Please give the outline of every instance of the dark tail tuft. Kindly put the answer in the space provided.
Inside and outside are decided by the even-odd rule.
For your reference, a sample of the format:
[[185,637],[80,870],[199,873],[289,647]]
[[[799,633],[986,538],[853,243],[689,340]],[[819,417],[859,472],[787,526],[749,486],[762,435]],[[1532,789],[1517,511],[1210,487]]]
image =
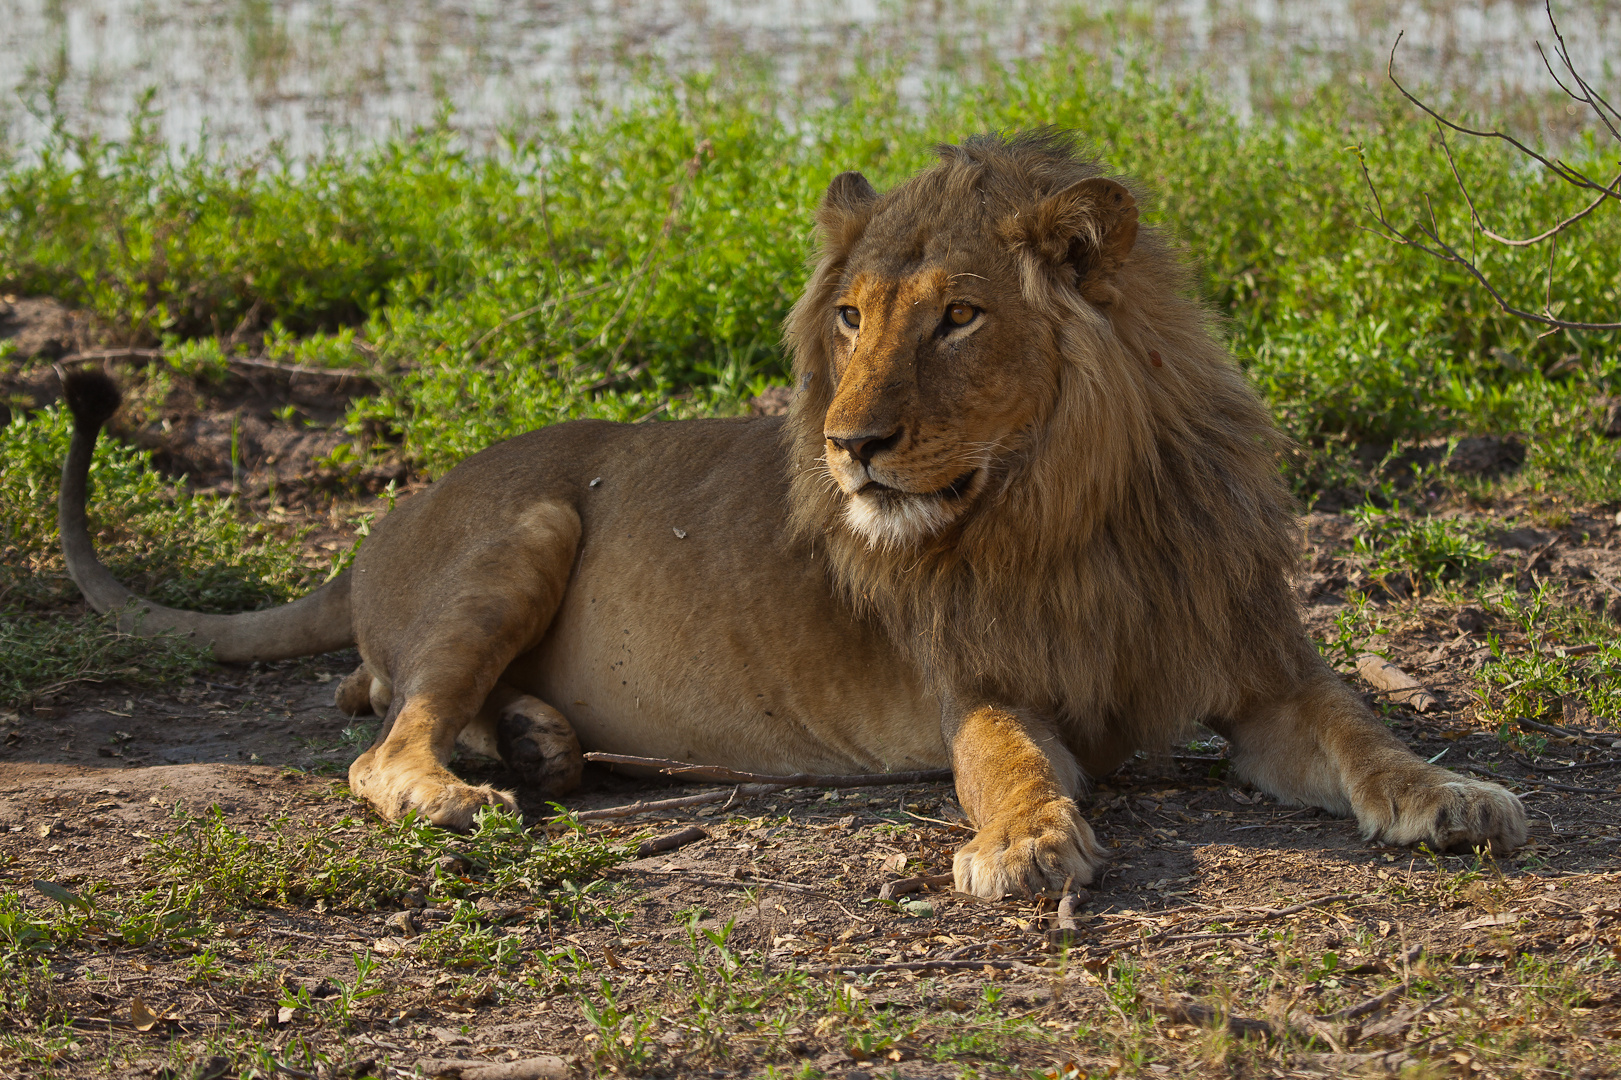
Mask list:
[[111,378],[101,371],[92,369],[81,369],[61,374],[64,397],[78,427],[98,431],[121,405],[121,393]]

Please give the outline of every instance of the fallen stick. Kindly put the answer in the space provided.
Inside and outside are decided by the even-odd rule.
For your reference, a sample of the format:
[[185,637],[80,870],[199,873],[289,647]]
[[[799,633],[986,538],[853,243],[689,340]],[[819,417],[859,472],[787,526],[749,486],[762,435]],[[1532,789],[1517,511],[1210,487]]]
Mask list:
[[263,927],[265,932],[282,936],[290,937],[329,946],[333,939],[329,937],[322,937],[302,932],[276,927]]
[[785,790],[782,785],[740,785],[729,791],[723,790],[670,799],[647,801],[616,807],[580,812],[573,817],[582,821],[615,819],[649,813],[656,813],[721,802],[730,803],[737,800],[772,794]]
[[1377,1011],[1389,1004],[1405,993],[1408,987],[1407,983],[1403,982],[1377,995],[1358,1003],[1315,1018],[1320,1021],[1329,1022],[1341,1022],[1353,1020]]
[[954,881],[954,875],[950,873],[923,875],[887,882],[881,886],[879,896],[880,900],[892,900],[899,896],[942,885],[951,885]]
[[463,1080],[564,1080],[568,1075],[567,1060],[551,1054],[538,1057],[514,1061],[499,1062],[480,1059],[448,1059],[422,1058],[415,1063],[422,1076]]
[[843,775],[800,774],[784,775],[753,773],[716,766],[699,765],[668,759],[593,752],[582,755],[586,761],[654,769],[663,774],[690,780],[746,784],[767,784],[782,787],[859,787],[940,782],[950,780],[953,775],[950,769],[925,770],[908,772]]
[[[1224,918],[1218,915],[1200,919],[1201,923],[1228,923],[1234,926],[1249,926],[1256,923],[1265,923],[1270,919],[1278,919],[1340,900],[1354,900],[1362,895],[1348,892],[1335,892],[1328,895],[1281,908],[1265,908],[1250,915],[1238,915],[1233,918]],[[1103,942],[1111,949],[1121,949],[1127,945],[1155,945],[1170,941],[1192,941],[1198,937],[1250,937],[1250,931],[1234,932],[1189,932],[1185,935],[1175,926],[1142,939],[1122,939],[1116,942]],[[1181,924],[1186,927],[1191,919]]]
[[115,360],[160,360],[164,354],[162,350],[146,348],[113,348],[115,349],[94,350],[74,353],[60,358],[57,362],[62,365],[85,362]]
[[302,365],[281,363],[253,357],[231,357],[226,360],[227,366],[267,371],[290,376],[303,376],[331,380],[341,383],[352,379],[358,381],[372,383],[376,382],[369,373],[352,369],[330,368],[319,368]]
[[1230,1033],[1239,1037],[1272,1037],[1273,1026],[1267,1021],[1221,1013],[1207,1006],[1189,1002],[1170,1002],[1150,999],[1145,1002],[1152,1011],[1175,1023],[1187,1024],[1204,1028],[1212,1027],[1219,1019]]
[[1057,911],[1057,920],[1059,928],[1073,931],[1078,929],[1077,918],[1081,909],[1090,901],[1090,893],[1083,889],[1064,896],[1059,903]]
[[1596,788],[1562,784],[1545,780],[1535,776],[1529,777],[1513,777],[1491,772],[1490,770],[1463,763],[1461,767],[1475,774],[1500,782],[1507,782],[1530,787],[1538,787],[1571,793],[1598,795],[1613,795],[1617,793],[1615,789]]
[[1334,893],[1279,909],[1263,909],[1251,915],[1239,917],[1229,920],[1234,925],[1244,925],[1292,915],[1308,909],[1339,901],[1357,899],[1356,894]]
[[1516,725],[1523,728],[1564,737],[1581,738],[1615,734],[1615,732],[1604,732],[1585,729],[1577,729],[1541,723],[1526,717],[1520,717],[1515,720]]
[[[269,371],[291,376],[306,376],[343,382],[352,379],[365,382],[376,382],[368,372],[350,369],[310,367],[305,365],[281,363],[261,358],[236,356],[225,358],[226,366]],[[61,358],[60,364],[116,360],[141,360],[152,361],[161,359],[166,355],[162,349],[136,348],[119,348],[79,352]]]
[[798,894],[825,896],[838,895],[822,889],[790,882],[761,878],[725,878],[689,873],[678,867],[667,867],[656,869],[647,869],[621,865],[617,870],[656,876],[681,874],[683,880],[691,883],[736,889],[760,888]]
[[1406,704],[1419,713],[1427,712],[1438,703],[1438,699],[1407,673],[1376,654],[1364,653],[1357,658],[1357,672],[1368,682],[1388,694],[1391,700],[1401,704]]
[[636,858],[643,858],[654,854],[671,851],[707,838],[711,835],[707,830],[697,826],[692,826],[685,829],[647,840],[638,846],[635,853]]
[[1244,931],[1218,932],[1168,933],[1159,934],[1143,940],[1142,945],[1158,944],[1251,937],[1255,931]]
[[1074,940],[1080,930],[1078,919],[1079,912],[1091,898],[1087,890],[1082,889],[1065,895],[1059,902],[1055,916],[1056,926],[1047,933],[1048,940],[1056,944],[1067,944]]
[[1605,768],[1617,766],[1621,766],[1621,758],[1608,758],[1599,760],[1559,766],[1540,766],[1527,761],[1516,759],[1516,763],[1528,770],[1541,773],[1569,772],[1593,768]]
[[1594,571],[1593,576],[1595,580],[1619,595],[1621,595],[1621,585],[1617,584],[1598,572]]

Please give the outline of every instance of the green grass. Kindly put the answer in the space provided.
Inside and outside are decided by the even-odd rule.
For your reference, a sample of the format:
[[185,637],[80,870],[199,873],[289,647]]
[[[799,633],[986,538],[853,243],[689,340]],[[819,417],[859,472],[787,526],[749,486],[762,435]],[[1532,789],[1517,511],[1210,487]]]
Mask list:
[[[1621,727],[1621,648],[1610,625],[1594,626],[1592,616],[1558,607],[1549,599],[1546,588],[1526,594],[1504,592],[1492,598],[1499,613],[1516,624],[1526,640],[1526,649],[1509,653],[1495,634],[1489,638],[1494,657],[1483,666],[1477,691],[1479,720],[1509,730],[1520,717],[1562,725],[1567,703],[1588,714],[1588,719],[1572,726]],[[1585,656],[1561,655],[1566,645],[1595,645],[1597,651]]]
[[580,917],[583,895],[603,870],[628,857],[628,847],[592,840],[564,824],[558,837],[527,831],[518,817],[492,811],[482,812],[469,836],[457,838],[413,816],[386,828],[347,818],[330,825],[307,826],[289,818],[273,819],[262,833],[250,835],[232,826],[217,808],[204,815],[181,814],[174,829],[153,840],[145,864],[162,876],[200,888],[205,901],[222,909],[290,904],[335,909],[372,909],[399,901],[416,888],[429,900],[456,900],[471,893],[520,900]]
[[[154,115],[142,111],[119,143],[74,136],[64,124],[39,152],[0,167],[0,291],[51,294],[95,312],[113,341],[161,347],[165,358],[135,379],[160,388],[171,372],[208,380],[234,348],[301,365],[364,369],[383,390],[349,409],[347,459],[402,453],[432,476],[493,441],[566,418],[657,419],[741,412],[752,394],[787,375],[779,328],[805,277],[813,208],[834,173],[859,167],[882,189],[929,163],[929,145],[987,129],[1052,124],[1073,128],[1113,168],[1143,181],[1151,219],[1178,239],[1203,269],[1198,286],[1224,318],[1234,351],[1301,450],[1286,466],[1300,495],[1376,486],[1353,453],[1447,434],[1513,432],[1528,443],[1528,463],[1514,478],[1469,488],[1476,497],[1507,489],[1621,503],[1621,456],[1596,430],[1598,396],[1618,391],[1616,334],[1538,334],[1498,310],[1461,272],[1374,236],[1359,161],[1364,159],[1398,225],[1432,205],[1447,235],[1466,240],[1468,216],[1426,126],[1382,88],[1302,90],[1289,110],[1241,123],[1203,86],[1057,49],[1048,59],[933,87],[922,112],[900,103],[896,72],[879,67],[853,79],[839,108],[785,101],[763,77],[647,79],[631,106],[532,129],[493,155],[466,152],[446,124],[296,162],[166,150]],[[225,611],[277,602],[316,583],[326,570],[299,560],[296,541],[247,524],[231,501],[176,492],[137,450],[103,445],[97,468],[103,551],[131,585],[165,602]],[[37,614],[58,609],[74,595],[55,556],[53,498],[66,423],[49,409],[0,432],[0,630],[10,644],[0,665],[0,697],[10,701],[126,666],[105,625],[86,620],[48,646]],[[1498,231],[1523,234],[1572,210],[1580,199],[1492,146],[1460,144],[1456,155]],[[1621,310],[1621,213],[1598,212],[1560,243],[1552,268],[1562,311],[1598,317]],[[1465,577],[1477,553],[1467,540],[1427,526],[1379,538],[1382,558],[1421,577]],[[1493,250],[1483,264],[1518,300],[1535,307],[1549,266],[1541,248]],[[187,671],[196,658],[172,649],[151,670]],[[1600,149],[1591,142],[1564,148],[1568,157],[1592,165]]]
[[1446,518],[1404,516],[1399,500],[1384,508],[1370,501],[1351,511],[1360,528],[1354,542],[1354,551],[1366,564],[1371,575],[1392,589],[1396,578],[1401,575],[1413,589],[1437,588],[1446,583],[1474,579],[1491,559],[1486,546],[1477,534],[1479,530]]

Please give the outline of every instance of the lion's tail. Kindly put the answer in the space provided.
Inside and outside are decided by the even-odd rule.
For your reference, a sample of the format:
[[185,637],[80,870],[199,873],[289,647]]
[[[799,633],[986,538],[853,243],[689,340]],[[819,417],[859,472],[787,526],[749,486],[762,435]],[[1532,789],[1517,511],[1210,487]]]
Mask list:
[[148,636],[170,630],[209,644],[216,660],[240,662],[280,659],[331,651],[352,645],[355,640],[351,623],[349,574],[346,570],[309,595],[292,603],[268,610],[229,615],[211,615],[168,608],[136,597],[98,560],[86,522],[86,505],[93,446],[101,428],[119,406],[122,397],[112,380],[98,371],[79,371],[63,375],[64,396],[76,424],[63,468],[58,507],[59,530],[68,572],[98,613],[126,609],[119,619],[120,629]]

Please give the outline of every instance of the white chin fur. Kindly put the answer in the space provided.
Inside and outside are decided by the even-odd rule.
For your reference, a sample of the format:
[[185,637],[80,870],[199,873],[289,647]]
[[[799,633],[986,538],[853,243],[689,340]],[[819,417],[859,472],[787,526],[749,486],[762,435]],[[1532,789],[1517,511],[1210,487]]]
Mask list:
[[858,493],[847,501],[845,512],[846,523],[855,532],[867,540],[869,547],[889,549],[908,546],[942,529],[952,521],[955,515],[940,498],[925,496],[921,497],[887,498]]

